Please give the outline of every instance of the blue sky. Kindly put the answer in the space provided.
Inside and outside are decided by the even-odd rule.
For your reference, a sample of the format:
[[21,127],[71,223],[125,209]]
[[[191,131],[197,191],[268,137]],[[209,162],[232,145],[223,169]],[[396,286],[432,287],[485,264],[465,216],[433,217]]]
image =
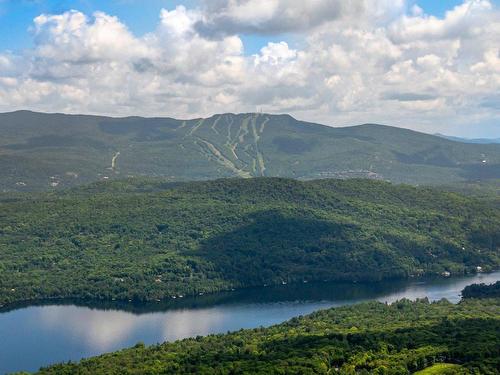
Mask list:
[[[183,5],[189,8],[196,7],[198,0],[56,0],[0,0],[0,35],[5,36],[0,39],[0,50],[10,50],[15,51],[25,48],[29,48],[32,44],[32,37],[29,31],[33,19],[42,13],[56,14],[73,9],[81,11],[87,14],[91,14],[95,11],[101,11],[119,17],[122,22],[126,24],[135,35],[140,36],[153,30],[158,21],[160,9],[173,9],[178,5]],[[446,11],[461,3],[461,0],[416,0],[415,2],[428,14],[442,17]],[[279,37],[267,37],[252,35],[241,35],[245,48],[245,53],[250,54],[256,53],[269,42],[277,42],[287,38]],[[500,0],[493,1],[497,4]]]
[[136,35],[141,35],[147,32],[152,31],[158,21],[159,13],[161,8],[172,9],[181,4],[190,7],[195,6],[195,1],[185,0],[181,1],[173,0],[149,0],[145,1],[129,0],[4,0],[0,0],[0,35],[8,36],[0,39],[0,50],[14,50],[31,46],[31,36],[29,29],[34,18],[42,13],[57,14],[74,9],[90,15],[97,10],[119,17]]

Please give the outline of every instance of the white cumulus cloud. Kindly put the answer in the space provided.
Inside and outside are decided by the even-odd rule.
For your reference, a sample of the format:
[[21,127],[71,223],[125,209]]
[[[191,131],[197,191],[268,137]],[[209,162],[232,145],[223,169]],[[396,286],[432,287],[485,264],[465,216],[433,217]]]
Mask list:
[[[197,8],[189,9],[183,6],[161,11],[157,25],[142,38],[135,35],[116,17],[100,12],[89,15],[74,11],[53,15],[43,14],[35,18],[31,30],[34,40],[33,48],[17,53],[0,51],[0,111],[28,108],[36,110],[125,115],[163,115],[179,117],[207,116],[214,113],[251,111],[288,112],[300,118],[335,125],[369,122],[380,122],[427,131],[453,132],[454,126],[471,129],[482,124],[492,132],[500,133],[498,93],[500,86],[500,11],[488,0],[466,0],[440,18],[427,15],[415,2],[379,0],[324,1],[240,0],[207,0]],[[270,42],[254,55],[246,54],[241,35],[249,33],[282,37],[282,42]]]

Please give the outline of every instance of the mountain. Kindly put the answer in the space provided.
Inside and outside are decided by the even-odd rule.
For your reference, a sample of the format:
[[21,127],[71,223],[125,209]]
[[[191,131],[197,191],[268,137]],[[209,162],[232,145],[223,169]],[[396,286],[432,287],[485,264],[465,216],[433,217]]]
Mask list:
[[414,187],[364,179],[301,181],[277,178],[229,179],[202,182],[172,183],[162,179],[136,179],[101,182],[60,192],[38,193],[0,193],[0,305],[14,302],[53,298],[152,300],[253,286],[320,280],[368,281],[424,275],[450,275],[476,272],[478,266],[487,271],[500,266],[500,211],[488,202],[435,189]]
[[0,114],[0,191],[32,191],[63,188],[101,180],[138,176],[160,176],[173,181],[202,180],[225,177],[241,177],[270,176],[304,179],[365,177],[414,184],[443,184],[500,178],[500,145],[465,144],[418,132],[374,124],[337,128],[299,121],[287,115],[249,114],[224,114],[208,118],[182,121],[169,118],[114,118],[94,116],[36,113],[26,111]]
[[500,144],[500,138],[466,138],[451,136],[440,134],[441,133],[436,133],[435,135],[446,139],[458,142],[477,144]]
[[189,339],[146,347],[141,342],[131,348],[74,363],[56,365],[40,369],[39,375],[76,374],[208,374],[338,374],[342,375],[359,374],[411,374],[422,375],[497,374],[500,366],[499,346],[500,316],[500,298],[464,300],[456,305],[444,300],[432,303],[425,300],[410,301],[404,300],[388,305],[378,302],[371,302],[350,306],[322,310],[275,326]]

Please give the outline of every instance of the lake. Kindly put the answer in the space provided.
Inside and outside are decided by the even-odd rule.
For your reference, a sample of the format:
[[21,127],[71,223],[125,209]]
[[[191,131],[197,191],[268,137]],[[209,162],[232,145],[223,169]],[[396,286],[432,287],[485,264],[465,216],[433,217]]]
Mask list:
[[374,299],[385,302],[391,302],[403,298],[413,299],[427,297],[431,300],[447,299],[453,302],[459,302],[460,292],[466,285],[474,283],[492,283],[500,279],[500,271],[492,273],[452,278],[440,278],[403,281],[390,281],[366,284],[325,282],[249,289],[196,297],[144,304],[97,302],[83,304],[73,301],[24,306],[8,311],[0,312],[0,374],[17,371],[34,371],[43,366],[59,362],[73,361],[135,345],[139,341],[149,344],[195,336],[277,324],[295,316],[307,314],[315,310],[361,302]]

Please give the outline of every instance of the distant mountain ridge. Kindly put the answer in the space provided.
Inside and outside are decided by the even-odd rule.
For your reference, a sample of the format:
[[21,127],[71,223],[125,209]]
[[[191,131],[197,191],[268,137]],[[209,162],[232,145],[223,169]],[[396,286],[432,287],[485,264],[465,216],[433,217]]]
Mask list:
[[288,115],[250,114],[223,114],[204,119],[178,120],[171,118],[147,118],[137,117],[115,118],[85,115],[46,114],[27,111],[0,114],[0,191],[27,190],[31,191],[57,189],[102,180],[139,176],[163,177],[173,181],[202,180],[225,177],[243,177],[270,176],[302,179],[363,177],[415,184],[444,184],[500,178],[500,145],[465,144],[410,130],[372,124],[338,128],[299,121]]
[[500,138],[466,138],[453,136],[443,135],[445,134],[436,133],[435,135],[449,140],[466,143],[481,144],[500,144]]

